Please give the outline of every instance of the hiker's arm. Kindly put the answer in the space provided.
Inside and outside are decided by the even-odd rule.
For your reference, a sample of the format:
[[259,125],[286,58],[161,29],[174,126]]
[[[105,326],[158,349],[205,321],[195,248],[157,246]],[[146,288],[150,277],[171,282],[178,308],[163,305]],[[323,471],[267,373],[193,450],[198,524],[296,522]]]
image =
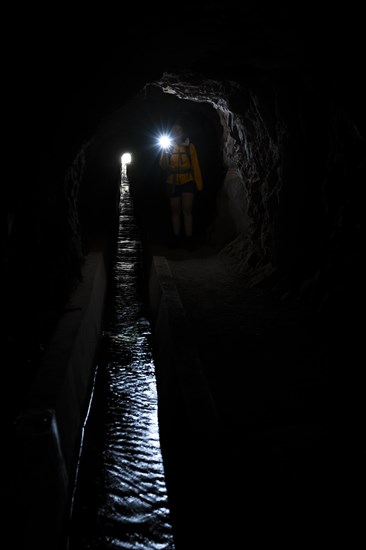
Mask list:
[[160,156],[159,165],[160,163],[161,168],[165,169],[169,167],[170,165],[168,152],[163,150]]

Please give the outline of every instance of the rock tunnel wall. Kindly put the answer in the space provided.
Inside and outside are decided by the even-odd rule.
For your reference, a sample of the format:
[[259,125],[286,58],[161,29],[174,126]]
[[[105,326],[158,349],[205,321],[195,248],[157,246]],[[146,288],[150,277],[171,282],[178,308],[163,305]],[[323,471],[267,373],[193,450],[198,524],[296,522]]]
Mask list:
[[[307,293],[320,302],[354,281],[359,266],[361,183],[365,176],[365,145],[362,132],[343,107],[337,105],[325,91],[296,71],[262,69],[241,81],[217,80],[195,73],[163,73],[160,79],[147,83],[143,89],[119,110],[102,120],[94,135],[82,145],[62,177],[56,177],[44,192],[35,212],[17,216],[11,231],[11,237],[5,246],[3,272],[12,284],[16,284],[17,274],[26,271],[31,274],[25,285],[22,280],[23,297],[35,295],[29,290],[37,284],[37,303],[23,299],[30,309],[56,301],[63,302],[80,278],[80,268],[85,254],[95,239],[110,233],[119,185],[119,154],[131,147],[145,172],[137,175],[137,181],[153,180],[156,161],[146,148],[146,140],[152,126],[182,112],[194,119],[204,121],[197,133],[198,144],[204,154],[203,170],[207,170],[212,212],[206,234],[223,252],[238,257],[243,275],[255,272],[267,277],[273,273],[299,288],[307,281]],[[205,131],[211,142],[211,149],[205,150]],[[352,244],[347,244],[352,234]]]
[[[216,215],[213,230],[214,237],[220,246],[226,246],[226,253],[240,255],[243,272],[268,266],[267,275],[274,270],[300,287],[305,280],[310,280],[314,295],[323,297],[345,284],[345,269],[335,269],[331,278],[332,266],[348,264],[348,271],[353,260],[357,269],[357,245],[353,247],[355,257],[348,251],[347,258],[342,257],[342,243],[349,233],[359,242],[361,182],[365,175],[365,143],[359,130],[346,111],[335,103],[309,81],[294,72],[270,72],[243,84],[231,82],[201,81],[195,76],[188,82],[174,75],[165,74],[159,84],[165,92],[196,102],[208,102],[214,107],[222,128],[221,149],[226,172],[217,194]],[[326,280],[331,281],[332,290],[323,287]]]

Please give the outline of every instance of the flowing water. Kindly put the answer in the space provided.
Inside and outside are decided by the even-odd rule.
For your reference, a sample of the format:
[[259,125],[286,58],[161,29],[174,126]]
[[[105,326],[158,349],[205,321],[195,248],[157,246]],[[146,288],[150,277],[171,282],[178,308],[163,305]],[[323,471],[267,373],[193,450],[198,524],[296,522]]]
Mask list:
[[157,389],[151,347],[151,326],[146,314],[141,284],[142,273],[141,242],[134,214],[132,199],[130,195],[128,177],[122,168],[119,228],[117,248],[112,277],[111,299],[108,306],[101,347],[87,416],[85,420],[71,513],[70,529],[67,546],[69,550],[118,550],[174,550],[175,546],[172,531],[159,434]]

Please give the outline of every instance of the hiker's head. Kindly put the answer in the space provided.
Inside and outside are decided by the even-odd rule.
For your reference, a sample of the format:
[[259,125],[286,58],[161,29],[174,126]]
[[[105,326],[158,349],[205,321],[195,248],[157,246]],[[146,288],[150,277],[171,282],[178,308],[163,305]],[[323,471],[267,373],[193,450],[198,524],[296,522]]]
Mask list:
[[184,139],[185,134],[183,126],[179,123],[175,123],[172,127],[171,132],[171,136],[174,141],[179,142],[183,141]]

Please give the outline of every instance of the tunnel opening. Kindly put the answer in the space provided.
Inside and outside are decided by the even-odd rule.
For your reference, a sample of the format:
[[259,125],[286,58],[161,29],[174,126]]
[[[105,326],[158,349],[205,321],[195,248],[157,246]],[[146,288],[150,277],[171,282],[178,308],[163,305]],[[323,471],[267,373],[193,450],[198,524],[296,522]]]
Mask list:
[[122,171],[127,171],[128,165],[132,163],[134,161],[130,152],[124,152],[121,157],[121,161]]

